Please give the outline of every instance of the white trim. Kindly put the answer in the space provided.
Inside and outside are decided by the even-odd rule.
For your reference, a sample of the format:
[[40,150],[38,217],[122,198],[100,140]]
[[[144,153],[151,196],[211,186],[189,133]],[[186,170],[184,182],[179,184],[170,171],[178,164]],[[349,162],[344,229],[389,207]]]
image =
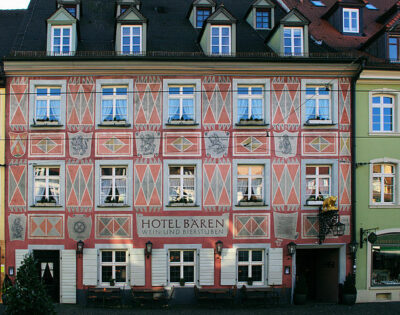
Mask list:
[[[283,40],[283,54],[286,56],[303,56],[304,54],[304,27],[283,26],[283,37],[282,35]],[[296,53],[294,48],[299,46],[295,46],[294,39],[294,30],[297,30],[295,29],[301,30],[301,45],[300,47],[301,51],[300,53]],[[291,40],[290,46],[285,46],[285,30],[290,30],[290,42]],[[290,53],[286,53],[285,50],[286,47],[290,48]]]
[[[400,114],[400,97],[399,99],[400,91],[396,90],[384,88],[382,89],[377,89],[369,91],[369,114],[368,118],[369,122],[369,135],[373,135],[382,136],[382,135],[389,136],[398,136],[400,132],[399,120]],[[387,96],[393,98],[392,122],[393,126],[392,127],[392,131],[374,131],[373,128],[372,115],[373,103],[372,101],[374,96]]]
[[[347,8],[343,8],[342,25],[342,26],[343,33],[359,33],[360,23],[360,16],[359,9]],[[357,26],[355,30],[352,26],[352,18],[351,16],[353,12],[356,12],[357,14]],[[349,14],[349,28],[347,29],[345,29],[345,12],[348,12]]]
[[65,249],[65,246],[63,245],[41,245],[29,244],[28,247],[29,252],[33,251],[34,250],[58,250],[60,251]]
[[[51,50],[51,54],[59,56],[68,56],[74,54],[72,50],[73,32],[72,25],[51,25],[51,47],[50,45]],[[60,48],[60,52],[56,53],[54,49],[54,30],[57,28],[61,29],[60,30],[60,45],[59,43]],[[70,33],[68,37],[69,37],[69,51],[67,52],[63,52],[63,46],[64,46],[63,42],[64,36],[65,38],[64,31],[65,29],[69,29]]]
[[[224,56],[229,55],[232,53],[232,26],[230,25],[211,25],[210,30],[210,55],[220,55]],[[227,46],[222,44],[222,30],[226,27],[229,31],[228,38],[229,36],[229,41],[228,46],[229,48],[228,53],[223,53],[222,50],[223,46]],[[218,41],[218,51],[217,53],[213,53],[212,49],[214,45],[212,43],[213,36],[212,33],[213,29],[218,29],[218,37],[217,35]]]
[[94,248],[99,250],[102,249],[131,249],[133,248],[133,244],[128,244],[125,243],[121,244],[95,244],[95,246]]
[[[126,25],[124,24],[120,26],[120,33],[121,37],[120,42],[120,54],[123,55],[134,55],[141,54],[143,49],[143,30],[142,25],[136,24],[138,25]],[[136,28],[136,27],[140,29],[139,40],[140,44],[139,45],[139,52],[134,52],[133,49],[133,39],[132,28]],[[123,45],[124,47],[123,40],[123,36],[124,38],[123,32],[123,28],[129,28],[130,30],[129,40],[130,38],[129,52],[124,54],[123,49]]]

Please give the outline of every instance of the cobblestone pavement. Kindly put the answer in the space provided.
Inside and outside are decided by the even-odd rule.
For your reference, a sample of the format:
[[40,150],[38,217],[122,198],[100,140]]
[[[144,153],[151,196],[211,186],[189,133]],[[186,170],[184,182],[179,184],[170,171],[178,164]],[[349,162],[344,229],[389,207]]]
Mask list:
[[[180,306],[175,306],[168,309],[155,309],[131,308],[127,309],[107,308],[88,308],[76,305],[56,305],[57,314],[74,315],[103,315],[110,314],[114,315],[125,314],[155,314],[166,315],[170,314],[179,315],[214,315],[212,314],[221,315],[247,315],[249,314],[254,315],[297,314],[336,314],[342,315],[353,314],[368,315],[376,314],[380,315],[389,314],[389,315],[400,314],[400,303],[396,302],[380,303],[357,304],[353,306],[348,306],[333,304],[308,304],[303,306],[283,305],[275,307],[257,308],[242,307],[234,308],[208,308],[204,306],[200,307]],[[0,304],[0,314],[5,314],[4,306]]]

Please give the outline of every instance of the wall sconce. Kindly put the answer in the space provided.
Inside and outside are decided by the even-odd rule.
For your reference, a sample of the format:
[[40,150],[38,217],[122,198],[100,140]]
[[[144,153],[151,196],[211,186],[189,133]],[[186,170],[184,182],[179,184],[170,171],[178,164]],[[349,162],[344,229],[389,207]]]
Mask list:
[[219,240],[215,243],[216,254],[217,253],[219,255],[221,255],[223,247],[223,242]]
[[148,241],[145,245],[145,249],[146,257],[149,258],[152,253],[152,247],[153,245],[151,241]]
[[8,275],[10,276],[14,276],[14,267],[13,266],[9,266],[8,269]]
[[287,247],[288,253],[291,257],[292,256],[295,254],[296,250],[296,245],[297,247],[296,243],[292,242],[291,242],[287,244]]
[[376,228],[366,229],[360,228],[360,249],[363,248],[363,243],[367,241],[368,241],[372,244],[374,244],[377,240],[377,235],[373,232],[370,231],[375,231],[379,228]]
[[76,255],[77,254],[79,256],[83,254],[84,242],[81,240],[80,239],[77,243]]
[[357,251],[358,245],[358,243],[354,240],[352,240],[351,243],[348,244],[349,251],[350,253],[355,255]]
[[328,235],[331,231],[334,236],[343,236],[344,234],[345,228],[345,224],[344,224],[339,221],[339,217],[338,210],[329,210],[323,211],[322,206],[321,206],[319,210],[318,219],[319,217],[319,241],[320,245],[325,239],[327,234]]

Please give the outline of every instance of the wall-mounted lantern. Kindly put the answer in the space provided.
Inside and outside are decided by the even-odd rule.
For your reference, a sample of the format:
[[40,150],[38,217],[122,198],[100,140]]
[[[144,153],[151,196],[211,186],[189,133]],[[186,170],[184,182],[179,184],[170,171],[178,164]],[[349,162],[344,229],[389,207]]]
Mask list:
[[352,240],[352,242],[348,244],[349,252],[354,255],[356,254],[358,246],[358,243],[354,240]]
[[366,229],[360,228],[360,249],[363,248],[363,243],[367,241],[373,244],[377,241],[377,234],[371,231],[375,231],[379,228],[376,228]]
[[295,254],[296,250],[296,245],[297,247],[296,243],[292,242],[291,242],[287,244],[287,247],[288,253],[291,257],[292,256]]
[[77,243],[76,255],[77,254],[79,256],[81,256],[83,253],[84,246],[84,242],[81,240],[80,239]]
[[149,258],[152,253],[152,247],[153,245],[151,241],[148,241],[145,245],[145,253],[147,258]]
[[221,255],[223,247],[223,242],[219,240],[215,243],[216,254],[217,253],[219,255]]

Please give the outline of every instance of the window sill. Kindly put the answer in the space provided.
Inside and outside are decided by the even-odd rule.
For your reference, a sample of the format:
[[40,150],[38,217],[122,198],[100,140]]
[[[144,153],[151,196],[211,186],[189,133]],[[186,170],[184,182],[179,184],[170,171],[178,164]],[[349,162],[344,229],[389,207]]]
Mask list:
[[166,206],[168,207],[197,207],[199,206],[193,203],[171,203]]
[[305,122],[307,123],[304,123],[304,126],[335,126],[336,124],[331,120],[324,120],[314,119],[310,119]]
[[389,285],[375,286],[371,286],[367,289],[374,290],[400,290],[400,284],[396,285],[393,284]]
[[245,202],[241,201],[235,206],[240,207],[267,207],[268,205],[262,202],[263,201],[259,202]]
[[375,132],[369,132],[369,136],[374,136],[378,137],[385,136],[399,136],[400,134],[399,132],[379,132],[373,131]]
[[190,126],[197,126],[200,124],[193,121],[181,121],[171,122],[171,121],[164,124],[167,126],[185,126],[183,127]]
[[242,122],[235,123],[235,126],[238,127],[266,127],[270,125],[266,123],[264,123],[264,121],[259,122],[261,123],[255,122],[248,122],[240,123]]
[[119,121],[114,121],[106,122],[104,121],[99,124],[98,123],[98,127],[130,127],[131,125],[130,123],[126,123],[126,121],[117,122]]
[[306,201],[305,207],[306,206],[321,206],[323,205],[323,201]]
[[64,125],[59,123],[58,121],[56,122],[37,122],[33,124],[30,125],[30,127],[37,128],[45,127],[46,128],[56,128],[63,127]]
[[64,206],[54,203],[37,203],[35,204],[30,206],[30,207],[35,208],[60,208]]
[[130,205],[126,204],[110,203],[108,204],[103,204],[96,206],[99,208],[123,208],[130,207]]
[[369,208],[374,209],[380,209],[378,208],[385,209],[390,209],[394,208],[395,209],[399,209],[400,207],[400,205],[396,204],[371,204],[370,203]]

